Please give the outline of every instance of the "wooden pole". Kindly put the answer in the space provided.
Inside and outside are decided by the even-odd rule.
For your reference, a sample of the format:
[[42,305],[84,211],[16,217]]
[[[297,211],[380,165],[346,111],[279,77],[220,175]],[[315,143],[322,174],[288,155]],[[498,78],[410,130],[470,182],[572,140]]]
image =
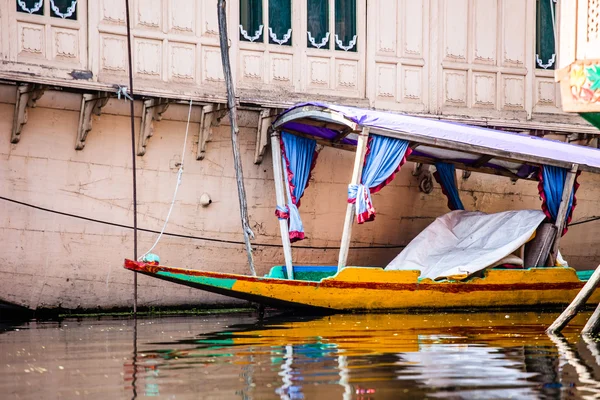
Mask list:
[[[347,206],[341,243],[338,262],[338,272],[346,266],[351,236],[352,225],[355,217],[354,216],[355,204],[349,204]],[[361,179],[362,169],[363,169],[369,132],[370,127],[364,127],[358,138],[354,167],[350,184],[359,184]]]
[[[561,332],[564,327],[571,321],[584,306],[589,298],[593,294],[594,290],[600,281],[600,264],[593,274],[569,306],[565,310],[551,325],[546,331],[549,334],[555,334]],[[597,309],[593,316],[590,318],[590,322],[593,317],[597,315],[600,311]],[[587,323],[585,327],[588,327]]]
[[567,172],[558,213],[555,224],[556,230],[556,235],[551,250],[548,261],[548,266],[553,267],[555,263],[558,251],[560,239],[565,225],[566,217],[568,212],[569,200],[573,191],[574,184],[578,167],[578,164],[574,164],[569,172]]
[[[129,101],[130,105],[131,142],[132,150],[132,174],[133,196],[133,219],[134,251],[134,260],[138,261],[137,214],[137,188],[136,157],[137,153],[135,143],[134,110],[134,104],[133,95],[134,97],[133,82],[132,53],[131,46],[130,14],[129,1],[125,0],[126,12],[126,23],[127,35],[128,57],[129,79],[129,94],[131,98]],[[137,272],[134,272],[133,281],[133,309],[134,315],[137,315]]]
[[[271,145],[275,187],[277,206],[285,208],[286,204],[284,190],[282,159],[279,149],[281,145],[280,132],[273,132],[271,138]],[[294,279],[292,257],[291,244],[289,236],[288,221],[279,219],[279,223],[284,255],[288,279]]]
[[[582,331],[582,335],[593,335],[599,332],[600,328],[600,304],[599,304],[592,315],[588,320]],[[597,275],[600,276],[600,265],[596,270],[593,275]],[[597,285],[600,278],[597,278],[596,285]],[[590,290],[590,296],[593,292],[593,290]]]
[[231,128],[231,136],[238,193],[241,220],[249,266],[251,271],[252,275],[256,276],[250,240],[254,238],[254,234],[250,227],[248,217],[246,195],[243,180],[243,172],[239,148],[238,138],[237,109],[229,56],[226,14],[226,0],[218,0],[218,21],[221,56],[227,92],[227,102],[229,113]]

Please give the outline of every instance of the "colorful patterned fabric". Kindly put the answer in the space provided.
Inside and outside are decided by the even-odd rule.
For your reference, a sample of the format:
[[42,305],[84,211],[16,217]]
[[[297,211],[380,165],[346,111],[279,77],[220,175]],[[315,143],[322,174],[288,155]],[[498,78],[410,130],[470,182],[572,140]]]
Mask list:
[[372,203],[371,197],[371,193],[376,193],[393,180],[395,173],[399,171],[402,165],[406,162],[406,158],[411,152],[408,141],[376,135],[371,135],[368,141],[364,164],[361,177],[361,183],[357,185],[349,185],[348,190],[348,203],[356,204],[355,208],[357,217],[357,221],[360,225],[365,222],[374,220],[375,216],[375,210]]

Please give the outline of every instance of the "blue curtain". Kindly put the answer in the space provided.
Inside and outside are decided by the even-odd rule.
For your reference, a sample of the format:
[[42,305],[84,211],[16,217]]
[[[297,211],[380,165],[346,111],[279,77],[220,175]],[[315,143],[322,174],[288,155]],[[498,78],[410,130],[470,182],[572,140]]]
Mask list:
[[[567,170],[563,168],[543,165],[541,168],[540,193],[544,201],[542,207],[547,216],[549,216],[554,223],[557,217],[563,192],[565,182],[567,174]],[[571,210],[573,206],[574,191],[572,191],[569,203],[568,210]]]
[[299,203],[302,196],[308,183],[311,170],[314,165],[316,144],[315,140],[305,138],[282,132],[281,137],[281,147],[282,159],[286,176],[285,180],[288,197],[288,203],[284,209],[278,207],[275,214],[281,219],[289,219],[289,229],[290,239],[292,242],[304,239],[304,230],[298,209]]
[[464,210],[464,207],[460,198],[455,179],[455,165],[442,162],[436,162],[435,164],[437,171],[434,175],[437,182],[441,185],[443,193],[445,194],[448,199],[448,206],[450,210]]
[[361,184],[357,185],[349,185],[348,190],[348,203],[356,203],[356,208],[357,222],[360,224],[374,219],[375,213],[371,198],[371,194],[380,190],[391,181],[398,170],[410,153],[409,143],[408,141],[376,135],[371,135],[368,142],[367,152],[361,178]]

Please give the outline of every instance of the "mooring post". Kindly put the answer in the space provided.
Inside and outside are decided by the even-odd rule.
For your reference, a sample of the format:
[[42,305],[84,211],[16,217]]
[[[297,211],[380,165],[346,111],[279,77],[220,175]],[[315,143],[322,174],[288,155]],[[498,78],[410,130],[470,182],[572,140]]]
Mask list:
[[246,194],[243,179],[243,172],[239,148],[238,138],[237,109],[229,56],[226,14],[226,0],[218,0],[218,7],[217,5],[220,46],[222,63],[227,92],[227,102],[229,113],[231,128],[231,137],[233,152],[240,211],[241,221],[249,266],[253,276],[256,276],[250,240],[250,238],[254,238],[254,234],[250,227],[248,218]]
[[[134,260],[138,260],[137,216],[137,190],[136,153],[134,120],[133,79],[132,57],[131,40],[130,17],[129,1],[125,0],[126,12],[126,21],[128,57],[129,80],[130,112],[131,134],[132,158],[132,174],[133,196],[133,223],[134,245]],[[134,315],[137,313],[137,280],[138,272],[134,271],[133,283],[134,289],[133,295],[134,299],[133,307]]]
[[[593,294],[594,290],[600,281],[600,264],[569,306],[565,310],[551,325],[546,331],[549,334],[554,334],[558,333],[574,318],[590,297]],[[597,320],[600,312],[597,308],[596,311],[592,316],[586,325],[585,330],[595,316]],[[594,325],[597,330],[597,322]]]
[[[592,315],[588,320],[582,331],[582,335],[594,335],[600,331],[600,304],[599,304]],[[600,280],[600,265],[599,265],[593,275],[598,275],[596,282],[596,286]],[[590,296],[593,292],[593,288],[590,292]]]
[[[348,203],[347,207],[338,260],[338,272],[346,266],[351,236],[352,225],[355,217],[354,214],[355,204]],[[361,176],[365,158],[369,132],[370,128],[365,126],[358,138],[354,166],[350,184],[360,184]]]

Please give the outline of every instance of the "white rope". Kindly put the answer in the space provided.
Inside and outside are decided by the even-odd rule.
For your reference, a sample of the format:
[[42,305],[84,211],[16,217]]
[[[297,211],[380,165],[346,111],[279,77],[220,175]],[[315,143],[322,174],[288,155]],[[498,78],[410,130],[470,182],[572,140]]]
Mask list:
[[176,200],[178,190],[181,183],[183,170],[186,147],[190,122],[192,106],[192,100],[190,100],[189,107],[188,116],[185,134],[181,158],[181,162],[179,168],[177,176],[177,180],[173,196],[168,213],[165,220],[164,224],[156,240],[150,249],[137,260],[140,261],[147,255],[156,247],[160,240],[166,228]]

